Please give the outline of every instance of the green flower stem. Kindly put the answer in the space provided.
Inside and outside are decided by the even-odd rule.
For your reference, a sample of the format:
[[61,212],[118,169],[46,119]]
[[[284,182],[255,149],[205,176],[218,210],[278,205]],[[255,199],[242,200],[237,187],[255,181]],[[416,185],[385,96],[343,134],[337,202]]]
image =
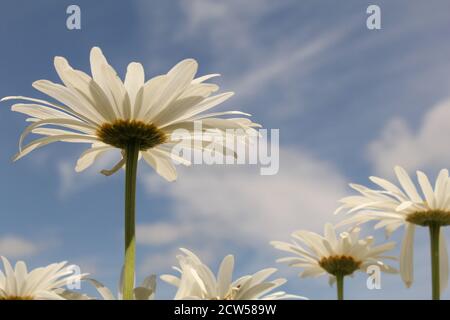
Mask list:
[[128,144],[125,150],[126,162],[125,193],[125,256],[124,271],[123,294],[123,300],[133,300],[133,295],[135,272],[135,209],[136,187],[136,181],[139,150],[139,142],[133,142]]
[[440,300],[440,285],[439,250],[440,226],[441,225],[433,223],[429,225],[431,251],[431,255],[432,277],[432,300]]
[[344,277],[345,276],[337,274],[339,275],[336,275],[337,291],[337,299],[340,300],[344,300]]

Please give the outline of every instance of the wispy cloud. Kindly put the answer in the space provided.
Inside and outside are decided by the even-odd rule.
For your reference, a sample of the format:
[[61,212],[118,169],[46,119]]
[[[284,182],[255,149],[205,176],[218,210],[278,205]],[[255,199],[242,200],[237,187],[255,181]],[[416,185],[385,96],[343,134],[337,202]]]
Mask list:
[[76,159],[75,155],[72,159],[63,159],[58,162],[57,167],[57,172],[59,177],[60,183],[59,195],[62,199],[72,193],[75,193],[94,184],[100,183],[105,180],[105,176],[99,173],[102,169],[109,169],[119,160],[119,153],[109,152],[100,156],[91,167],[80,173],[75,172]]
[[450,101],[447,100],[431,108],[424,116],[417,128],[412,128],[405,119],[398,117],[390,120],[381,133],[380,137],[370,143],[368,147],[368,158],[377,173],[387,176],[392,176],[394,165],[401,165],[411,170],[422,169],[439,169],[447,167],[450,160],[450,149],[445,146],[445,141],[450,140],[450,128],[448,125],[448,119],[450,119]]
[[137,226],[136,231],[137,243],[143,245],[161,245],[173,243],[183,238],[192,233],[192,226],[184,225],[176,225],[164,222],[158,222],[160,223],[145,224],[141,224]]
[[20,236],[16,235],[7,235],[0,237],[0,254],[9,258],[23,258],[32,256],[44,249],[41,244],[37,244],[36,242]]
[[[282,149],[280,156],[280,172],[273,176],[259,176],[257,168],[242,166],[191,167],[180,171],[179,180],[173,184],[167,184],[154,174],[148,174],[147,185],[149,193],[170,199],[170,214],[165,215],[165,223],[144,224],[138,227],[138,243],[156,246],[167,252],[174,252],[178,247],[183,246],[202,252],[204,256],[219,256],[232,253],[252,252],[252,259],[246,261],[245,269],[249,271],[263,265],[272,265],[276,262],[268,242],[275,239],[287,239],[288,235],[297,229],[321,230],[324,222],[334,220],[333,212],[340,196],[344,195],[345,179],[330,163],[318,159],[302,150]],[[162,257],[156,254],[157,266],[169,268],[168,262],[173,260],[170,255]],[[150,262],[143,265],[150,267]],[[152,251],[151,256],[156,256]]]

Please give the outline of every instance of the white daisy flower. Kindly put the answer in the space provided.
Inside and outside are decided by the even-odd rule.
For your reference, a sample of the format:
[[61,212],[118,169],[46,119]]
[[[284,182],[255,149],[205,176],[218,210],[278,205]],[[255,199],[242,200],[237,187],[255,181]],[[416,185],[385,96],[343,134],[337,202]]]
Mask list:
[[[51,143],[59,141],[77,143],[84,143],[92,145],[79,158],[75,170],[82,171],[92,165],[99,156],[110,150],[120,150],[123,158],[110,170],[105,170],[101,172],[109,176],[125,166],[125,277],[124,298],[133,299],[133,284],[135,264],[135,203],[138,160],[142,157],[160,175],[169,181],[173,181],[178,177],[173,161],[188,165],[192,163],[176,152],[188,149],[200,150],[227,155],[236,155],[234,148],[250,142],[250,137],[256,137],[257,133],[254,128],[259,126],[245,117],[250,115],[239,111],[233,111],[209,113],[204,113],[232,96],[233,92],[211,95],[219,89],[217,85],[204,82],[218,74],[212,74],[195,78],[198,66],[196,61],[192,59],[183,60],[176,65],[166,74],[157,76],[145,82],[144,70],[141,64],[133,62],[128,65],[126,76],[123,82],[109,64],[99,48],[95,47],[91,50],[90,58],[92,77],[71,67],[64,57],[55,57],[54,65],[63,85],[46,80],[39,80],[33,83],[34,88],[60,102],[59,104],[38,99],[19,96],[7,97],[1,100],[21,99],[32,103],[20,103],[12,106],[12,110],[29,116],[27,121],[31,123],[20,136],[19,151],[13,160],[18,160],[34,150]],[[43,136],[22,147],[23,141],[31,133]],[[240,116],[236,118],[222,118],[222,116]],[[229,142],[232,138],[233,146]]]
[[395,243],[391,242],[376,246],[373,246],[374,239],[370,236],[365,238],[360,239],[360,228],[353,228],[352,231],[340,233],[337,237],[335,228],[331,224],[327,223],[324,229],[324,237],[318,234],[313,232],[303,230],[297,231],[292,234],[292,243],[277,241],[272,241],[271,244],[277,249],[294,254],[296,256],[278,259],[277,262],[287,262],[290,266],[303,268],[303,272],[300,273],[300,277],[317,277],[325,274],[329,275],[330,285],[337,280],[338,298],[343,300],[343,285],[344,277],[353,275],[358,270],[365,272],[369,266],[375,265],[379,266],[382,271],[390,273],[397,272],[394,268],[384,263],[383,259],[396,259],[392,257],[384,256],[385,252],[391,250],[395,247]]
[[428,227],[430,231],[432,249],[433,295],[435,299],[439,298],[440,292],[446,288],[448,281],[448,256],[445,237],[439,228],[450,225],[450,187],[448,170],[444,169],[440,171],[433,188],[427,176],[422,171],[417,171],[417,176],[422,195],[420,194],[407,172],[397,165],[395,172],[401,188],[386,180],[378,177],[369,177],[380,189],[371,189],[364,186],[353,184],[349,185],[361,195],[347,197],[340,200],[342,206],[335,212],[346,211],[353,216],[343,222],[347,224],[355,223],[360,224],[374,220],[378,221],[374,228],[385,228],[388,236],[402,225],[406,228],[400,256],[400,270],[402,278],[407,287],[410,287],[413,281],[413,244],[416,225]]
[[81,295],[62,288],[67,285],[72,285],[82,280],[87,274],[77,274],[74,267],[64,262],[51,264],[47,266],[34,269],[29,273],[26,265],[23,261],[18,261],[14,269],[6,257],[1,257],[4,268],[0,272],[0,300],[64,300],[68,298],[80,299]]
[[[204,82],[219,74],[211,74],[195,78],[198,65],[194,59],[187,59],[180,62],[167,73],[145,81],[144,70],[140,63],[133,62],[128,65],[126,76],[123,82],[109,64],[99,48],[94,46],[91,51],[90,58],[92,77],[81,71],[73,69],[64,57],[55,57],[54,61],[55,69],[64,84],[59,84],[46,80],[39,80],[33,83],[33,87],[61,103],[61,105],[43,100],[19,96],[6,97],[1,100],[19,99],[31,102],[14,104],[11,110],[26,114],[31,125],[24,131],[20,139],[20,150],[13,160],[18,160],[30,152],[48,144],[59,141],[91,144],[90,148],[83,152],[76,165],[76,171],[82,171],[91,166],[99,156],[110,150],[118,149],[124,151],[131,145],[138,149],[139,155],[162,176],[169,181],[175,180],[177,176],[172,160],[189,166],[190,161],[170,152],[175,145],[181,145],[186,148],[210,150],[212,144],[221,144],[217,137],[223,136],[226,129],[242,129],[235,132],[241,138],[250,133],[255,134],[253,127],[260,126],[243,117],[225,119],[219,116],[250,116],[240,111],[230,111],[205,114],[204,112],[218,105],[232,96],[233,92],[211,95],[219,89],[217,85]],[[24,146],[22,144],[26,136],[31,133],[43,136]],[[125,165],[126,161],[125,157],[111,170],[104,170],[103,174],[112,174]],[[201,121],[203,132],[194,132],[194,121]],[[186,134],[171,134],[182,128]]]
[[217,277],[214,274],[194,253],[186,249],[180,249],[185,255],[178,255],[179,267],[173,267],[180,273],[179,277],[171,275],[162,275],[161,279],[179,288],[174,299],[201,300],[262,300],[295,299],[306,299],[303,297],[287,294],[281,291],[270,293],[269,292],[284,284],[286,280],[281,278],[270,281],[265,280],[278,270],[272,268],[264,269],[252,275],[246,275],[232,282],[232,277],[234,266],[234,259],[233,255],[226,256],[221,263]]

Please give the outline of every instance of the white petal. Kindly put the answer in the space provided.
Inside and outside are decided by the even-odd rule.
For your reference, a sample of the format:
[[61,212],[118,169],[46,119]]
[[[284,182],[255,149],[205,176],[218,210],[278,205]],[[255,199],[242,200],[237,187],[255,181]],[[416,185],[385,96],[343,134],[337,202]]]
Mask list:
[[94,163],[97,158],[105,152],[113,149],[109,146],[96,146],[98,147],[93,146],[93,147],[84,151],[80,156],[77,162],[75,170],[76,172],[80,172],[86,169]]
[[167,75],[161,75],[154,77],[145,83],[142,89],[142,100],[140,104],[136,104],[136,118],[141,120],[145,120],[148,115],[152,114],[152,110],[157,100],[159,99],[163,92],[163,89],[166,85],[168,79]]
[[12,111],[22,113],[32,117],[37,118],[42,120],[59,118],[76,120],[79,119],[65,112],[60,111],[43,105],[35,104],[26,104],[21,103],[17,104],[14,104],[11,108]]
[[261,270],[252,275],[252,283],[254,284],[263,282],[265,280],[277,271],[277,269],[275,268],[268,268]]
[[161,155],[160,153],[154,152],[151,149],[142,153],[144,159],[148,164],[154,168],[156,172],[170,182],[176,180],[177,176],[177,173],[172,161],[172,159]]
[[238,115],[251,116],[251,114],[239,111],[226,111],[224,112],[218,112],[206,114],[199,115],[185,120],[188,121],[193,121],[202,119],[206,118],[210,118],[219,116],[228,115]]
[[115,120],[114,113],[111,103],[109,99],[101,87],[87,75],[80,71],[75,70],[71,69],[66,70],[61,72],[66,76],[66,86],[74,90],[82,97],[87,100],[92,107],[97,111],[99,115],[106,120],[111,121]]
[[325,272],[322,268],[318,267],[312,267],[308,268],[305,268],[303,272],[301,272],[300,276],[301,278],[316,277],[321,275],[325,273]]
[[404,201],[406,202],[402,202],[399,206],[396,207],[396,211],[399,212],[403,211],[407,209],[412,206],[414,206],[414,203],[410,201]]
[[209,96],[214,92],[218,91],[219,90],[219,86],[214,84],[203,83],[201,84],[191,84],[184,90],[182,94],[179,95],[178,99],[180,99],[188,97],[197,96],[205,98]]
[[448,174],[449,174],[447,169],[442,169],[439,174],[437,179],[436,180],[435,185],[435,189],[434,191],[436,199],[436,204],[435,204],[438,209],[445,209],[444,206],[447,199],[448,194],[446,194],[446,192],[448,181]]
[[[28,135],[30,133],[35,129],[42,126],[47,125],[52,125],[66,127],[75,128],[79,128],[78,131],[82,131],[83,133],[88,132],[91,134],[95,134],[95,128],[91,125],[83,123],[79,120],[65,119],[51,119],[49,120],[43,120],[37,121],[32,124],[25,129],[22,133],[19,139],[19,148],[21,149],[24,140]],[[78,132],[72,132],[72,134],[78,134]]]
[[391,192],[395,194],[403,197],[405,196],[403,192],[396,186],[392,183],[387,180],[377,177],[371,176],[369,179],[376,184],[383,188],[387,191]]
[[435,199],[435,195],[432,187],[427,177],[423,172],[419,171],[417,171],[418,180],[424,194],[429,207],[431,208],[435,208],[436,203]]
[[72,142],[85,143],[89,143],[97,141],[97,137],[79,134],[70,134],[72,135],[66,134],[68,135],[60,135],[42,138],[35,140],[29,144],[24,147],[21,152],[17,154],[13,157],[13,161],[16,161],[23,157],[32,151],[45,145],[59,141]]
[[239,300],[253,300],[258,298],[259,296],[273,288],[277,285],[271,282],[264,282],[253,286],[244,292],[243,292],[241,296],[239,296]]
[[153,117],[151,121],[158,127],[162,128],[168,124],[172,123],[184,115],[186,109],[191,108],[204,100],[204,97],[194,96],[193,97],[189,97],[178,99],[172,103],[158,114],[157,116]]
[[5,286],[4,291],[9,295],[18,295],[17,291],[17,287],[14,270],[13,269],[9,261],[5,257],[1,256],[2,261],[4,266],[5,278]]
[[220,74],[207,74],[209,75],[202,76],[197,78],[193,80],[192,81],[193,84],[201,83],[205,81],[210,79],[211,78],[220,76]]
[[114,69],[108,65],[103,65],[102,70],[104,75],[108,82],[108,89],[110,92],[113,102],[112,104],[115,108],[115,112],[117,117],[124,119],[131,119],[131,106],[129,97],[124,85]]
[[177,287],[180,285],[180,278],[177,277],[172,275],[162,275],[160,276],[161,280],[162,280],[168,283]]
[[109,65],[100,48],[96,47],[91,48],[90,56],[91,72],[94,80],[102,89],[107,96],[110,102],[113,103],[113,98],[109,89],[108,81],[103,71],[103,65]]
[[332,247],[334,249],[335,249],[337,244],[337,240],[335,230],[332,224],[328,223],[326,223],[324,229],[324,235],[326,239]]
[[192,105],[187,104],[185,109],[180,110],[179,115],[174,119],[169,122],[160,127],[162,128],[176,122],[180,122],[187,119],[192,117],[200,113],[212,108],[221,103],[225,101],[235,94],[232,92],[228,92],[222,94],[216,95],[205,99],[199,103],[192,106]]
[[413,202],[422,202],[422,200],[419,194],[418,193],[416,188],[413,183],[408,174],[402,167],[398,166],[395,167],[395,172],[399,181],[406,193],[410,198]]
[[145,119],[150,122],[155,117],[176,99],[191,82],[197,70],[198,65],[196,61],[192,59],[187,59],[182,61],[175,66],[168,72],[166,80],[161,83],[159,90],[161,90],[158,99],[154,102],[149,111],[145,116]]
[[407,223],[405,227],[405,233],[404,238],[402,244],[400,260],[400,270],[402,279],[407,287],[409,288],[413,281],[413,250],[414,242],[415,224]]
[[[127,70],[126,77],[125,75],[124,85],[128,93],[132,110],[134,110],[135,101],[139,90],[143,87],[145,79],[144,68],[140,63],[133,62],[128,65]],[[136,116],[133,111],[132,118]]]
[[75,117],[79,118],[83,118],[73,110],[66,106],[57,105],[41,99],[37,99],[23,96],[9,96],[1,99],[0,100],[0,101],[19,100],[23,100],[38,103],[47,106],[49,106],[58,110],[63,111]]
[[20,297],[21,296],[25,293],[26,287],[27,272],[27,268],[24,262],[22,261],[18,261],[15,266],[15,274],[17,286],[17,293]]
[[115,300],[115,298],[114,296],[108,288],[98,281],[93,279],[86,279],[87,281],[93,285],[105,301],[106,300]]
[[220,266],[217,279],[218,283],[218,295],[221,297],[225,297],[229,290],[230,290],[234,265],[234,257],[231,255],[227,255],[223,260]]
[[38,80],[33,83],[33,87],[68,106],[77,116],[81,118],[87,122],[94,124],[102,124],[105,120],[95,109],[90,103],[72,89],[63,86],[58,84],[53,83],[47,80]]
[[162,154],[162,155],[170,158],[173,160],[186,166],[190,166],[191,164],[192,163],[188,160],[172,152],[172,148],[173,146],[165,144],[158,146],[153,148],[153,152],[158,152]]

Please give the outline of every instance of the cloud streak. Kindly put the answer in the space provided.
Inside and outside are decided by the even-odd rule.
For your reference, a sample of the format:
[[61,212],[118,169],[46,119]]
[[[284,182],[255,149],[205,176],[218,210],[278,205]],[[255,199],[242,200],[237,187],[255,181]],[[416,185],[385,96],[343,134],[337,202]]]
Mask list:
[[8,258],[21,258],[33,256],[42,250],[41,246],[33,241],[27,239],[23,237],[16,235],[5,235],[0,238],[0,255],[6,256]]

